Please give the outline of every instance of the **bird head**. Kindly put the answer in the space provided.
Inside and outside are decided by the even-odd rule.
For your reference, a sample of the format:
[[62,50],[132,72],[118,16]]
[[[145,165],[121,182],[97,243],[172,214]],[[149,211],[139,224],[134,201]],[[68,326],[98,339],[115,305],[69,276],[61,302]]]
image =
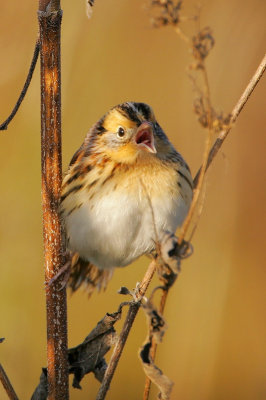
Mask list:
[[94,151],[97,147],[108,156],[118,162],[133,163],[139,157],[148,157],[156,155],[157,151],[156,144],[156,121],[152,108],[146,104],[133,102],[126,102],[113,108],[99,120],[97,124],[93,127],[92,132],[94,140]]

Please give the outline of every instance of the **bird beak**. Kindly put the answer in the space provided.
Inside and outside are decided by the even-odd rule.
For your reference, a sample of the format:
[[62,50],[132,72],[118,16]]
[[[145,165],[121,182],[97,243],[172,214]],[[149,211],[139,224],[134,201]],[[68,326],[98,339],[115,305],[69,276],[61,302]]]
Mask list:
[[135,139],[136,144],[144,150],[148,151],[152,153],[157,153],[154,142],[154,137],[152,125],[148,122],[144,121],[139,127],[136,134]]

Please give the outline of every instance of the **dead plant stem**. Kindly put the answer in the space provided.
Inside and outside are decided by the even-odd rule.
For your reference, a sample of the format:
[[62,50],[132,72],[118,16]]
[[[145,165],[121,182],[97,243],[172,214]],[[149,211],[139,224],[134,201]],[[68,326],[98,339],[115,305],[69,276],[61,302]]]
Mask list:
[[11,383],[4,369],[0,363],[0,380],[5,390],[7,395],[10,400],[19,400]]
[[[231,114],[231,118],[230,122],[227,127],[220,132],[216,140],[209,153],[208,158],[207,166],[206,170],[208,169],[214,158],[222,145],[228,134],[231,130],[237,118],[251,95],[266,69],[266,53],[261,62],[241,96],[233,109]],[[194,179],[194,186],[197,186],[200,175],[203,165],[202,165],[198,171]]]
[[[61,234],[62,230],[58,210],[62,180],[61,128],[61,74],[60,51],[60,37],[62,12],[60,8],[60,1],[54,1],[40,0],[38,13],[40,33],[41,96],[41,155],[42,179],[43,236],[45,264],[45,282],[47,283],[55,276],[65,263],[65,250]],[[66,288],[60,290],[62,280],[58,280],[46,288],[47,341],[47,364],[48,400],[65,400],[69,399],[68,376],[67,330],[67,315]]]
[[137,290],[136,297],[136,301],[131,303],[127,314],[125,320],[124,324],[113,352],[109,363],[103,380],[98,393],[96,400],[104,400],[105,398],[115,371],[120,358],[128,336],[133,323],[140,307],[140,302],[143,296],[144,296],[153,276],[156,269],[156,260],[153,260],[150,264],[140,285]]
[[178,239],[179,246],[183,241],[190,225],[195,211],[198,203],[203,183],[205,175],[207,169],[208,157],[211,147],[213,135],[214,133],[212,127],[213,123],[212,118],[212,112],[210,95],[210,91],[207,72],[204,62],[202,60],[202,66],[201,71],[203,76],[204,84],[205,98],[207,102],[207,113],[208,133],[206,138],[204,151],[203,156],[202,166],[201,170],[197,184],[194,188],[193,197],[189,211],[182,225]]
[[29,87],[38,58],[40,48],[39,39],[38,39],[35,45],[34,51],[27,77],[18,99],[12,111],[8,117],[0,126],[0,130],[7,130],[9,123],[12,121],[16,114],[26,94]]

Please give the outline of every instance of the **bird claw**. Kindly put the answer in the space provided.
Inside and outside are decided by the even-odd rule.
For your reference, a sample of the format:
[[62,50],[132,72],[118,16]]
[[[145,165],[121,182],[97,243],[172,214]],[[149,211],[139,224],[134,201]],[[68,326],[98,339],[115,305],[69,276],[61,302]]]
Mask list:
[[147,302],[147,298],[141,293],[141,286],[140,282],[137,282],[134,291],[132,291],[132,294],[133,300],[136,304],[137,303],[143,300],[146,302]]
[[188,242],[184,241],[180,244],[178,242],[178,238],[174,234],[166,231],[160,244],[160,257],[158,257],[158,266],[159,264],[158,272],[160,280],[164,281],[164,287],[158,287],[163,289],[168,288],[172,286],[181,270],[181,261],[191,255],[193,251],[192,245]]
[[61,285],[58,290],[60,291],[64,289],[66,286],[68,282],[70,276],[71,270],[71,261],[67,261],[52,278],[47,282],[45,284],[46,289],[50,288],[58,279],[59,278],[63,275],[64,275],[63,279],[62,280]]
[[163,261],[176,273],[180,272],[180,262],[181,260],[189,257],[193,252],[193,248],[190,242],[183,241],[180,245],[178,242],[178,238],[174,234],[166,231],[161,243],[161,253]]

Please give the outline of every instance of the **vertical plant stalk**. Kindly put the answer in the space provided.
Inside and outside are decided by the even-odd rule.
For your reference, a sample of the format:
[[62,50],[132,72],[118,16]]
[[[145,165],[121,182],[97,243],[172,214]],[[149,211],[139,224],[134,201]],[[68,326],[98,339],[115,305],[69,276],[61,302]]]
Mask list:
[[[40,0],[38,13],[40,37],[41,83],[41,150],[42,184],[43,231],[45,266],[45,282],[48,283],[58,272],[65,262],[63,243],[58,209],[62,179],[61,142],[61,93],[60,36],[62,13],[60,6],[60,1],[44,1]],[[48,379],[48,400],[65,400],[69,399],[68,376],[67,347],[67,314],[66,289],[60,290],[60,278],[52,284],[47,286],[46,295],[47,329],[47,357]]]

